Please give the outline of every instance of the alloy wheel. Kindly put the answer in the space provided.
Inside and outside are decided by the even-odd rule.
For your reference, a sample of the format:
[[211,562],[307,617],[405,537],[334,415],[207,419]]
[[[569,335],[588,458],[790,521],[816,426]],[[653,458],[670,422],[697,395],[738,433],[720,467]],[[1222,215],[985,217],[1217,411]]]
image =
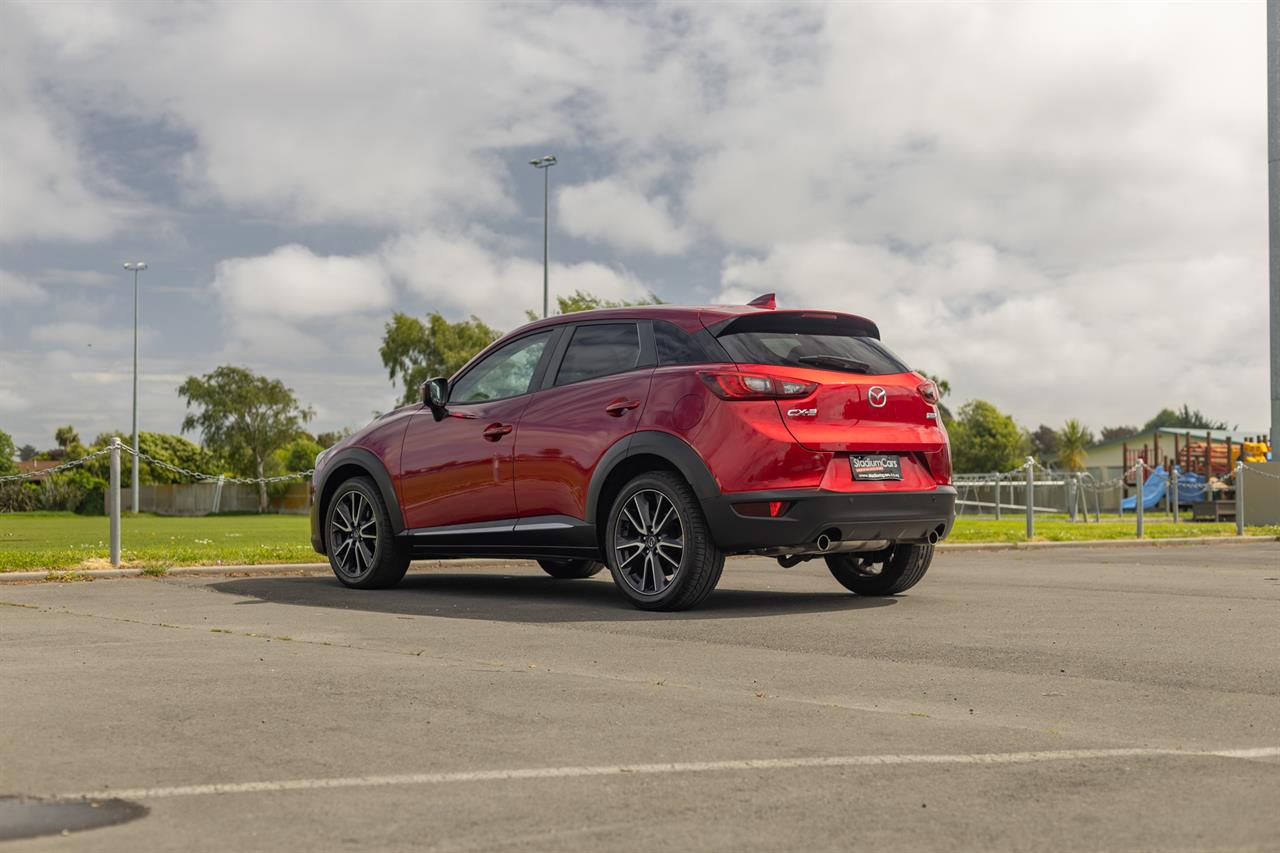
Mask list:
[[615,529],[613,547],[616,564],[623,579],[635,592],[647,596],[660,595],[674,582],[683,562],[684,548],[684,524],[675,505],[668,496],[657,490],[644,489],[632,495],[623,506]]
[[378,536],[377,517],[372,503],[359,491],[351,490],[340,496],[331,515],[330,528],[330,544],[335,564],[344,575],[353,578],[358,578],[368,573],[373,565]]

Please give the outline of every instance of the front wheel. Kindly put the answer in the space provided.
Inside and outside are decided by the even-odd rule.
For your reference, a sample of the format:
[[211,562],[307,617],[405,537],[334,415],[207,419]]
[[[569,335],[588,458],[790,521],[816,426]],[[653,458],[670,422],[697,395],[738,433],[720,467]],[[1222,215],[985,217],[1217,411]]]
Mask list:
[[349,587],[368,589],[394,586],[403,578],[411,560],[395,541],[387,509],[374,482],[366,477],[358,477],[343,482],[338,488],[327,509],[325,528],[327,547],[331,567],[339,581]]
[[825,557],[830,572],[841,585],[855,593],[866,596],[879,596],[896,595],[914,586],[922,579],[929,567],[934,553],[934,546],[930,544],[900,544],[892,547],[883,560],[873,561],[856,554],[836,554]]
[[684,610],[698,605],[713,591],[723,569],[724,557],[715,544],[697,498],[687,483],[675,473],[660,471],[637,476],[625,486],[612,504],[603,542],[608,565],[616,585],[625,598],[638,608],[649,610]]

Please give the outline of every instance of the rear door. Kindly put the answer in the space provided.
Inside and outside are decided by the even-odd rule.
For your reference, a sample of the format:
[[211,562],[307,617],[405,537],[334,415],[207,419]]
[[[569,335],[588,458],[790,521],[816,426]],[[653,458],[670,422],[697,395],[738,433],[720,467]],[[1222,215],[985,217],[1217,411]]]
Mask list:
[[515,449],[516,503],[520,519],[554,516],[577,520],[585,519],[587,491],[591,475],[604,453],[615,443],[636,431],[647,400],[655,361],[649,322],[628,320],[583,322],[566,331],[539,390],[521,417]]
[[879,341],[875,326],[863,318],[836,313],[775,311],[746,315],[721,324],[712,331],[741,369],[816,383],[816,389],[806,398],[778,400],[779,411],[790,433],[803,446],[811,450],[861,453],[900,450],[936,451],[945,441],[934,406],[925,400],[919,389],[923,381]]

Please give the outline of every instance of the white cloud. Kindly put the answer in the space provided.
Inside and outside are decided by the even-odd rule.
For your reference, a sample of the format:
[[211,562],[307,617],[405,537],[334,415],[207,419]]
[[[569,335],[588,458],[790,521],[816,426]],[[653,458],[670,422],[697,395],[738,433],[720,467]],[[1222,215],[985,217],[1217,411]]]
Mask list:
[[131,328],[110,329],[94,323],[74,321],[47,323],[31,329],[30,338],[36,342],[64,347],[107,350],[116,350],[131,346],[133,333]]
[[0,268],[0,307],[10,305],[40,303],[46,300],[47,295],[41,287],[25,277]]
[[318,256],[302,245],[286,245],[265,256],[227,259],[217,265],[212,288],[229,311],[242,321],[305,320],[384,310],[391,302],[391,289],[387,276],[376,259],[360,257]]
[[688,231],[674,223],[669,201],[664,195],[650,198],[635,188],[613,178],[562,188],[557,195],[559,220],[566,231],[575,236],[606,243],[624,251],[645,251],[661,255],[679,254],[689,247],[692,239]]
[[[476,314],[493,326],[509,329],[526,321],[525,310],[541,310],[543,269],[541,261],[515,256],[490,249],[473,239],[425,232],[413,236],[400,238],[383,247],[388,270],[424,301],[428,309],[456,315]],[[552,263],[549,273],[551,305],[557,296],[582,290],[607,299],[636,299],[649,292],[640,280],[628,272],[596,263],[587,262],[571,264]]]

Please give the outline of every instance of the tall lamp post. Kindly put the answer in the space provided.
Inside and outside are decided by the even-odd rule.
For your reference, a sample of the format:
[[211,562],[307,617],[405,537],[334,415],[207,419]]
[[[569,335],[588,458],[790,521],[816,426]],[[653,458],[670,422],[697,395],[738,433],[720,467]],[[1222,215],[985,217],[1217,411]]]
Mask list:
[[551,154],[529,161],[530,164],[544,173],[544,281],[543,304],[543,317],[545,318],[549,315],[548,256],[549,208],[548,202],[549,184],[549,168],[557,163],[557,158]]
[[132,511],[138,513],[140,504],[139,485],[140,481],[139,472],[138,391],[138,332],[139,300],[138,277],[139,272],[148,269],[147,263],[142,261],[124,262],[123,269],[133,272],[134,282],[134,323],[133,346],[133,397],[132,440],[134,455],[131,465],[132,471],[131,485]]

